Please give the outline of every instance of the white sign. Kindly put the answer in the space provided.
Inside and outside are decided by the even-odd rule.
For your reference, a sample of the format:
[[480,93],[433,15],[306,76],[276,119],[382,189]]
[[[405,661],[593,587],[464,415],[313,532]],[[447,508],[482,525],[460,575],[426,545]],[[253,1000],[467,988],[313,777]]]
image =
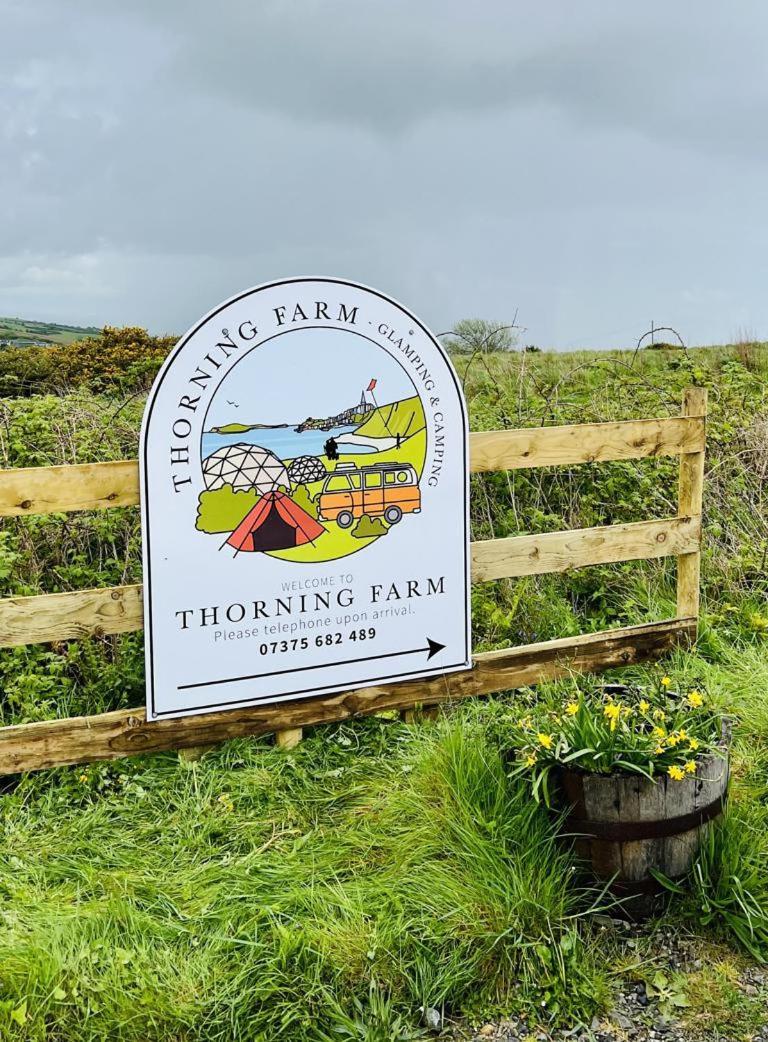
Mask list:
[[218,306],[177,343],[154,383],[144,415],[140,449],[147,668],[147,715],[150,720],[274,702],[470,667],[468,544],[468,446],[466,412],[456,374],[438,342],[410,312],[377,291],[337,279],[287,279],[252,289]]

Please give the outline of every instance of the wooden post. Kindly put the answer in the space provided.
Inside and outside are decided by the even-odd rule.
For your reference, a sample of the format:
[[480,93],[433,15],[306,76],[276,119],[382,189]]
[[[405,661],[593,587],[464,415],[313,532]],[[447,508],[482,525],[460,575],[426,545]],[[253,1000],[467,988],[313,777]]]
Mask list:
[[[680,454],[678,517],[701,517],[702,511],[705,452],[703,446],[700,451]],[[699,617],[700,556],[700,545],[695,551],[678,557],[677,572],[677,618]],[[688,417],[707,417],[707,389],[693,386],[684,390],[682,415]]]
[[431,706],[415,706],[412,708],[401,710],[400,716],[403,723],[410,724],[418,723],[424,721],[433,721],[437,719],[439,714],[439,708],[436,704]]
[[275,733],[275,743],[278,748],[284,751],[288,751],[296,747],[301,741],[303,736],[303,732],[302,728],[290,728],[292,729],[277,730]]
[[193,746],[183,748],[178,750],[178,755],[181,762],[195,762],[200,760],[207,752],[216,746],[212,744],[205,744],[207,745]]

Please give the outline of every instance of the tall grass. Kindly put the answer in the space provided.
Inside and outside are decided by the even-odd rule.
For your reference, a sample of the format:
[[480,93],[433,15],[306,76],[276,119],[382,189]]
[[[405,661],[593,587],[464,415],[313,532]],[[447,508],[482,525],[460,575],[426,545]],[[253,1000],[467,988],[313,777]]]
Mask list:
[[576,927],[588,899],[574,887],[569,854],[557,845],[550,820],[506,774],[501,753],[472,714],[419,734],[375,720],[355,729],[354,745],[343,728],[309,740],[289,758],[255,742],[242,742],[189,768],[163,756],[135,766],[51,773],[47,785],[23,786],[7,803],[0,882],[6,910],[0,941],[0,981],[7,1019],[25,1003],[24,1038],[88,1040],[319,1038],[352,1023],[361,1007],[390,1026],[419,1027],[420,1009],[433,1008],[450,1017],[496,1007],[538,1013],[540,1018],[588,1017],[605,995],[605,978]]

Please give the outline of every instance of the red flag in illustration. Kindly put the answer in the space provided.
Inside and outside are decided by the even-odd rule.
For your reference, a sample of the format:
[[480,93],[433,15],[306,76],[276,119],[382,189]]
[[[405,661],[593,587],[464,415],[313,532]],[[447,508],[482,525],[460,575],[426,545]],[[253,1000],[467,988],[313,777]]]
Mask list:
[[376,378],[372,378],[367,388],[367,392],[371,392],[375,389],[377,382]]

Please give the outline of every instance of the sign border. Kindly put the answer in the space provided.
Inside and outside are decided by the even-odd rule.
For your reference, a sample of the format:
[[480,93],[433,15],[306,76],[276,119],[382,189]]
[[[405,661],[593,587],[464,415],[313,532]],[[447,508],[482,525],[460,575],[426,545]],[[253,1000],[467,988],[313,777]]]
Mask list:
[[308,282],[345,286],[364,291],[394,306],[410,318],[425,334],[442,356],[457,392],[463,421],[462,446],[464,485],[463,535],[465,603],[464,661],[436,669],[426,669],[393,674],[372,680],[346,681],[342,684],[326,686],[316,693],[316,697],[358,689],[362,686],[375,686],[402,679],[418,679],[446,673],[472,669],[471,644],[471,582],[469,562],[469,427],[466,401],[455,369],[447,353],[431,330],[407,308],[394,298],[363,283],[337,277],[323,276],[296,276],[257,284],[228,298],[211,310],[182,336],[166,359],[153,382],[142,418],[139,443],[139,488],[141,508],[144,622],[145,642],[145,672],[148,722],[198,715],[219,707],[220,711],[234,710],[246,703],[251,706],[278,705],[294,700],[305,700],[313,697],[311,688],[271,698],[243,699],[241,703],[229,701],[224,707],[219,703],[196,707],[188,713],[180,714],[176,711],[158,712],[156,708],[153,663],[153,622],[151,596],[151,578],[148,468],[147,463],[147,432],[158,391],[177,357],[192,337],[215,316],[232,304],[262,290]]

